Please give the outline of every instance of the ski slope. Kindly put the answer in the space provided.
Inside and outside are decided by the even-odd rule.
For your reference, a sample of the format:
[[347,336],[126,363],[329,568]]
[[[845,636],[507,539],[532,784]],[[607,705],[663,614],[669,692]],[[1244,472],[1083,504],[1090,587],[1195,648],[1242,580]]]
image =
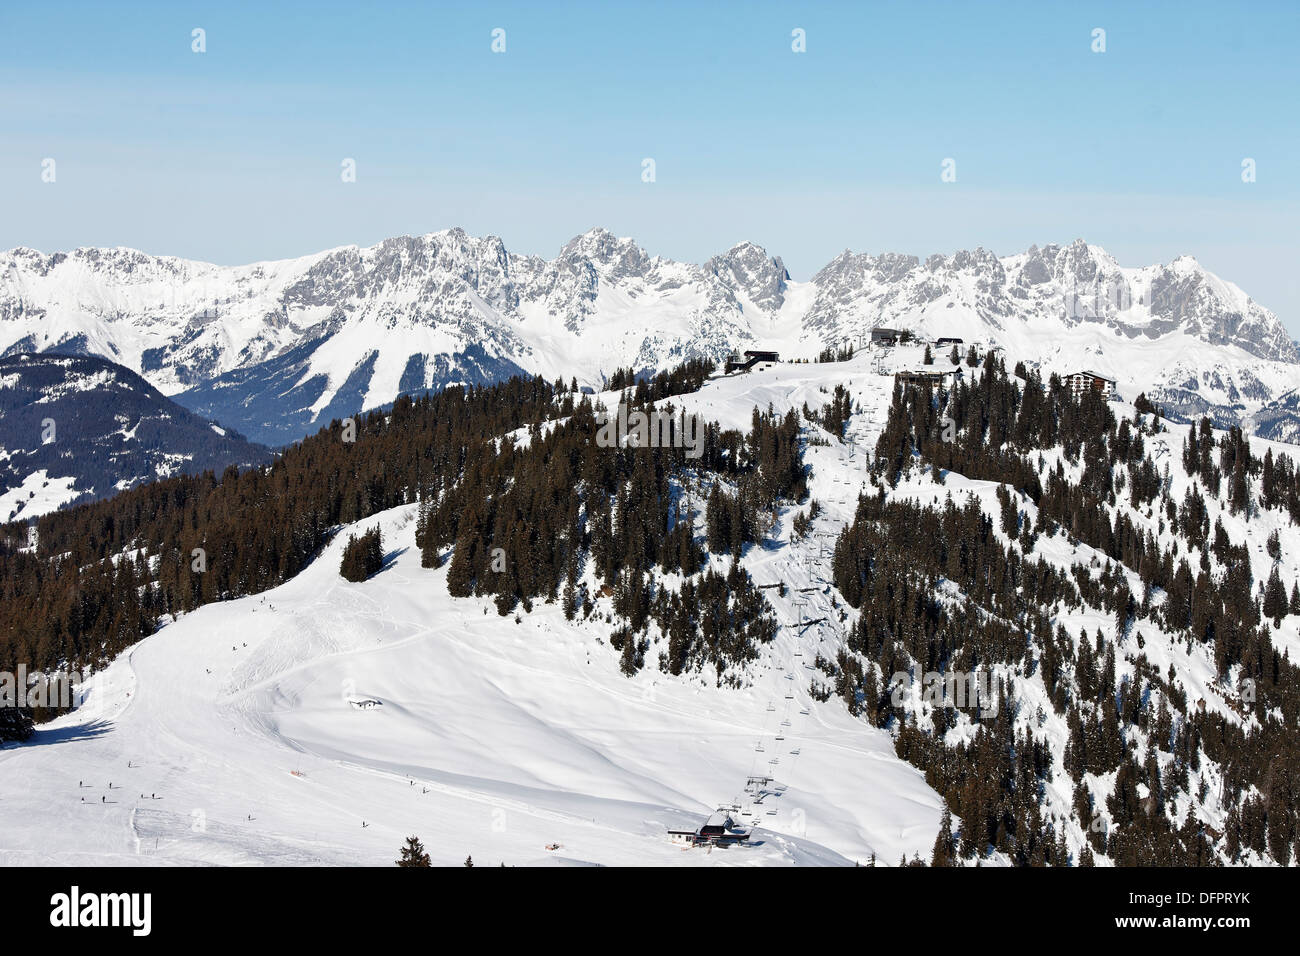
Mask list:
[[[30,743],[0,750],[0,860],[7,865],[307,865],[390,864],[407,835],[418,834],[436,864],[521,865],[847,865],[930,854],[942,805],[918,771],[896,758],[890,735],[850,716],[836,697],[822,705],[808,695],[817,649],[833,656],[843,626],[828,580],[829,534],[850,514],[864,458],[839,443],[808,449],[816,494],[828,509],[800,548],[778,542],[789,521],[744,561],[757,584],[786,582],[785,598],[766,590],[782,628],[738,689],[716,687],[713,671],[673,678],[650,665],[632,679],[622,675],[603,620],[567,622],[558,605],[536,605],[532,614],[500,618],[489,600],[449,598],[443,570],[422,569],[414,540],[416,505],[394,509],[343,530],[317,560],[294,580],[261,595],[204,607],[147,638],[92,679],[85,706],[41,728]],[[787,365],[712,382],[698,395],[678,397],[726,425],[747,428],[753,406],[819,407],[848,369],[887,403],[884,381],[863,359],[832,365]],[[668,840],[668,828],[692,829],[721,804],[749,801],[741,791],[750,775],[771,776],[781,788],[752,807],[758,830],[750,847],[687,849]],[[378,524],[388,552],[385,569],[363,584],[346,583],[337,572],[347,535]]]
[[[588,620],[566,621],[558,605],[535,604],[532,613],[500,617],[489,600],[449,598],[443,570],[422,569],[414,540],[416,505],[399,507],[347,528],[294,580],[261,595],[205,607],[163,628],[92,678],[86,706],[41,728],[29,743],[0,749],[0,864],[299,865],[390,864],[407,836],[418,835],[436,864],[521,865],[845,865],[930,855],[943,805],[918,770],[897,759],[890,734],[849,715],[841,699],[818,703],[808,691],[829,681],[813,664],[818,654],[833,661],[855,619],[829,582],[833,544],[868,485],[867,458],[886,420],[895,370],[921,367],[921,348],[900,348],[835,363],[760,365],[749,373],[711,378],[698,392],[665,400],[677,409],[747,431],[754,409],[819,410],[839,383],[850,389],[855,409],[843,442],[804,422],[810,491],[823,510],[803,540],[792,540],[791,520],[808,505],[783,507],[762,543],[748,548],[742,563],[771,606],[780,628],[736,687],[718,685],[712,668],[675,677],[658,671],[653,643],[644,670],[625,678],[608,640],[607,597]],[[1102,632],[1116,644],[1119,676],[1132,673],[1139,656],[1176,677],[1190,697],[1236,721],[1232,688],[1217,678],[1211,653],[1143,621],[1145,641],[1117,632],[1111,612],[1057,606],[1052,618],[1072,636]],[[1043,807],[1078,852],[1085,836],[1070,816],[1072,795],[1061,758],[1068,732],[1036,673],[997,666],[1021,703],[1015,726],[1050,743],[1056,768]],[[1210,498],[1206,506],[1236,540],[1248,540],[1256,583],[1270,572],[1262,540],[1278,530],[1284,581],[1300,577],[1300,530],[1273,512],[1246,522]],[[669,841],[668,829],[694,829],[719,805],[745,806],[758,828],[752,846],[693,850]],[[995,519],[997,484],[948,472],[942,485],[914,472],[886,494],[934,503],[972,498]],[[337,574],[344,541],[378,524],[388,552],[384,570],[358,585]],[[1077,564],[1101,571],[1106,556],[1064,536],[1043,536],[1033,554],[1067,571]],[[1178,462],[1184,426],[1148,439],[1178,501],[1190,481]],[[1202,756],[1208,798],[1176,809],[1221,826],[1217,769]],[[1300,615],[1288,615],[1273,640],[1292,656],[1300,645]],[[743,792],[748,777],[772,777],[761,800]],[[1147,508],[1133,518],[1156,533],[1159,515]],[[1114,782],[1108,776],[1089,781],[1103,798]],[[965,714],[948,737],[974,733]],[[620,394],[606,391],[595,399],[612,410]],[[908,707],[923,725],[931,720],[925,705]],[[1061,450],[1049,449],[1043,468],[1055,466]],[[698,508],[705,488],[689,489]],[[1252,438],[1257,455],[1272,444]]]

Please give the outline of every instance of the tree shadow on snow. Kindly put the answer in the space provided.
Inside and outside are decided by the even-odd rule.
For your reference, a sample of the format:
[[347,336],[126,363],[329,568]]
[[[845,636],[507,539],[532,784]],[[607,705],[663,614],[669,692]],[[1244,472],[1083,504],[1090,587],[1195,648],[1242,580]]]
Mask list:
[[97,719],[86,723],[68,727],[52,728],[37,726],[33,734],[28,740],[10,745],[20,747],[53,746],[97,738],[107,733],[112,728],[112,722],[102,719]]
[[409,547],[403,547],[385,554],[380,569],[376,574],[381,573],[393,565],[399,557],[409,551]]

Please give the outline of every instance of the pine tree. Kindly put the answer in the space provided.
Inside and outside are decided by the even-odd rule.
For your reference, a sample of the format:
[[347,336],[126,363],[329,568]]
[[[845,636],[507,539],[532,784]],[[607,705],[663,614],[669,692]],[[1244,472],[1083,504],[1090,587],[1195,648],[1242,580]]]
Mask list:
[[1289,612],[1289,603],[1284,586],[1281,581],[1276,564],[1272,570],[1266,586],[1263,607],[1264,616],[1274,620],[1276,624],[1280,624],[1280,619]]
[[465,861],[463,866],[471,868],[475,865],[472,860],[472,856],[467,856]]
[[340,567],[340,574],[347,580],[355,582],[363,581],[382,569],[383,557],[382,535],[380,529],[376,527],[366,532],[359,538],[354,535],[350,535],[344,550]]
[[940,826],[932,851],[932,857],[930,865],[934,867],[946,867],[953,866],[956,861],[956,842],[952,834],[952,820],[950,811],[945,804]]
[[407,837],[406,843],[401,849],[400,856],[395,864],[400,867],[431,867],[431,860],[417,836]]
[[30,738],[34,731],[33,720],[26,712],[5,702],[0,702],[0,743],[8,741],[24,741]]

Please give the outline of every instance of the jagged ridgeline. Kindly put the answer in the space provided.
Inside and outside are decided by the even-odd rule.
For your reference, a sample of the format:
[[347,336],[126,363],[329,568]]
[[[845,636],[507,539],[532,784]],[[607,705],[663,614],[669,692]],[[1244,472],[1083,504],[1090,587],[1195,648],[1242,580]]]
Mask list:
[[[756,514],[782,496],[803,494],[795,419],[756,414],[753,434],[704,427],[703,454],[689,459],[682,448],[603,448],[596,445],[592,404],[571,385],[518,378],[490,387],[453,388],[420,398],[400,397],[390,410],[356,417],[354,442],[341,421],[283,452],[270,467],[160,480],[103,501],[44,516],[33,527],[15,522],[0,531],[0,670],[98,667],[176,614],[272,588],[299,573],[339,527],[405,503],[421,502],[421,542],[428,564],[439,560],[438,548],[454,544],[448,582],[454,594],[495,594],[505,614],[518,603],[561,596],[572,613],[590,613],[589,597],[571,586],[588,559],[603,587],[613,593],[619,624],[613,638],[631,668],[642,664],[647,623],[653,617],[670,636],[669,666],[677,670],[711,661],[720,667],[750,658],[775,629],[766,605],[738,566],[725,576],[704,569],[704,555],[690,530],[705,501],[690,489],[721,479],[731,491],[718,491],[715,522],[724,509],[730,516],[725,544],[734,552],[763,527]],[[622,401],[635,407],[697,389],[713,368],[708,362],[692,362],[626,389]],[[685,576],[678,591],[667,590],[651,573],[655,567]],[[495,548],[505,549],[504,573],[491,570]]]
[[[1021,864],[1091,863],[1097,853],[1125,865],[1202,865],[1242,859],[1246,850],[1284,864],[1295,856],[1300,788],[1300,671],[1273,647],[1267,620],[1300,610],[1300,591],[1288,598],[1275,566],[1262,601],[1255,598],[1246,543],[1233,543],[1218,520],[1211,531],[1205,494],[1250,522],[1300,517],[1300,482],[1288,456],[1255,457],[1239,431],[1230,429],[1216,444],[1207,421],[1186,428],[1182,460],[1194,482],[1179,501],[1170,494],[1169,468],[1156,466],[1146,442],[1169,428],[1153,413],[1119,421],[1103,398],[1091,391],[1077,398],[1055,378],[1046,383],[1019,366],[1013,377],[992,357],[978,374],[943,391],[898,387],[872,464],[882,488],[860,498],[855,518],[836,541],[833,582],[859,614],[830,673],[850,709],[894,733],[898,755],[919,767],[962,822],[960,840],[941,830],[934,861],[948,863],[996,848]],[[969,673],[979,668],[994,674],[986,708],[919,707],[891,696],[890,675],[911,671]],[[1147,658],[1154,637],[1165,647],[1210,652],[1224,709],[1190,699],[1185,683]],[[998,522],[975,502],[887,496],[884,488],[944,483],[948,471],[997,482]],[[1049,790],[1073,795],[1066,813],[1087,837],[1082,859],[1072,859],[1063,834],[1049,819]],[[1078,558],[1068,573],[1041,557],[1042,544],[1089,545],[1107,560]],[[1111,616],[1114,627],[1071,634],[1054,618],[1097,609]],[[1066,732],[1064,765],[1068,780],[1055,779],[1050,736],[1039,731],[1053,721]],[[1034,716],[1009,688],[1037,677],[1046,693]]]

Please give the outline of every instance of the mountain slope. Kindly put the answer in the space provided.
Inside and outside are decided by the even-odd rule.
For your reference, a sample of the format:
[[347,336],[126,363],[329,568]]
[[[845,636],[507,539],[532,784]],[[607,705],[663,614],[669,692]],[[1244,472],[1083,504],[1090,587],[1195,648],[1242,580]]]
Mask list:
[[[392,556],[389,567],[364,585],[348,584],[337,575],[344,534],[298,579],[262,595],[206,607],[148,639],[94,678],[84,708],[38,729],[31,745],[0,750],[0,820],[4,828],[0,864],[161,865],[388,865],[408,835],[419,834],[437,865],[458,865],[469,854],[481,865],[755,865],[808,864],[841,865],[926,852],[938,819],[938,802],[915,770],[898,761],[884,732],[864,736],[842,709],[818,706],[797,730],[804,753],[752,848],[689,854],[667,840],[667,827],[695,828],[718,804],[737,795],[751,767],[753,741],[776,725],[764,704],[783,681],[774,673],[749,691],[724,695],[648,674],[629,682],[587,624],[567,622],[554,605],[520,623],[480,609],[488,601],[448,599],[442,572],[421,569],[413,539],[415,507],[405,505],[347,530],[381,527]],[[379,700],[373,710],[357,710],[350,700]]]
[[231,465],[242,467],[270,461],[271,451],[188,411],[165,397],[136,373],[104,359],[82,356],[17,354],[0,360],[0,521],[27,519],[75,502],[112,495],[118,491],[174,473],[219,472]]
[[[698,460],[665,449],[601,445],[585,399],[521,381],[489,394],[397,403],[389,416],[366,416],[354,446],[322,431],[271,468],[198,490],[174,481],[43,523],[37,554],[0,552],[0,562],[73,559],[40,593],[76,586],[88,607],[122,590],[95,568],[98,554],[147,606],[196,609],[133,646],[93,678],[87,705],[40,728],[30,743],[0,753],[0,795],[8,860],[306,863],[386,859],[409,833],[421,835],[436,859],[523,862],[844,862],[918,855],[989,864],[1287,863],[1294,853],[1295,659],[1300,637],[1300,473],[1282,444],[1166,424],[1127,405],[1048,390],[1034,377],[1010,380],[994,356],[967,366],[946,393],[897,388],[890,371],[922,362],[919,346],[837,362],[773,365],[659,392],[657,402],[718,422]],[[713,806],[734,800],[755,813],[762,846],[719,854],[683,854],[666,843],[665,828],[695,825]],[[383,570],[358,585],[338,576],[346,537],[377,525],[388,550]],[[791,496],[764,497],[791,433],[764,421],[794,423],[802,466]],[[992,681],[973,706],[932,690],[930,675],[977,669]],[[0,606],[7,639],[46,622],[17,596]],[[786,788],[757,803],[740,794],[744,777],[767,774]],[[197,586],[186,570],[191,538],[217,554]],[[207,518],[177,533],[166,511],[172,498]],[[272,546],[293,541],[308,558],[300,571]],[[650,513],[673,518],[654,536],[638,524]],[[611,390],[593,400],[609,410],[630,394]],[[261,589],[270,572],[287,566],[290,579]],[[708,544],[700,568],[681,553]],[[328,504],[353,516],[333,529]],[[127,772],[129,792],[103,786]],[[312,522],[329,543],[313,553]],[[70,782],[93,776],[89,795]],[[26,633],[39,653],[52,642]]]

